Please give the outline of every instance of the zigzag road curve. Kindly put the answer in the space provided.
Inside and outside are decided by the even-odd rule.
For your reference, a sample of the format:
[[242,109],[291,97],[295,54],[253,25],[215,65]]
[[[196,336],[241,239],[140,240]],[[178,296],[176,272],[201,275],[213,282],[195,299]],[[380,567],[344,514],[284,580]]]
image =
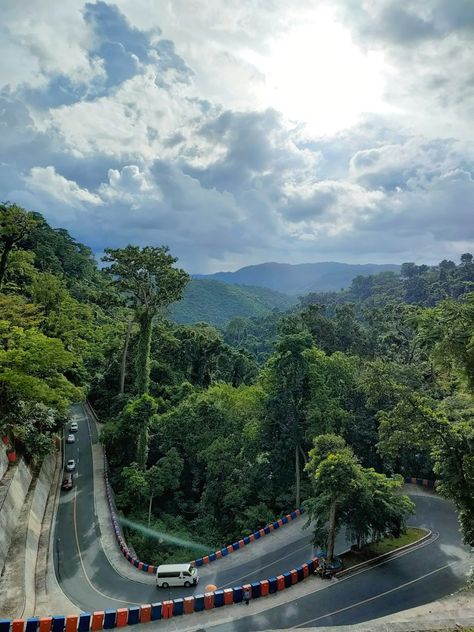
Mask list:
[[[427,603],[456,591],[464,584],[469,567],[469,549],[462,545],[457,518],[452,505],[434,494],[419,494],[413,489],[417,510],[412,523],[432,530],[435,535],[427,544],[390,561],[330,583],[322,590],[316,590],[308,583],[308,592],[304,595],[299,589],[295,601],[272,607],[272,599],[265,600],[269,607],[261,613],[245,617],[218,626],[213,616],[212,628],[224,632],[354,624]],[[78,460],[75,484],[72,492],[61,494],[56,519],[54,545],[54,564],[57,577],[62,589],[72,602],[85,611],[102,610],[191,595],[194,589],[157,589],[152,582],[143,583],[143,573],[137,572],[137,582],[125,577],[112,566],[101,545],[99,525],[95,508],[92,451],[91,444],[98,440],[95,424],[82,405],[73,408],[74,418],[80,423],[75,444],[66,446],[66,457]],[[244,584],[277,575],[307,561],[313,553],[308,532],[302,529],[304,517],[242,550],[200,569],[201,580],[195,592],[200,593],[206,584],[212,583],[221,588]],[[346,548],[346,543],[342,539],[338,543],[339,550]],[[191,618],[195,621],[204,615],[197,614]]]

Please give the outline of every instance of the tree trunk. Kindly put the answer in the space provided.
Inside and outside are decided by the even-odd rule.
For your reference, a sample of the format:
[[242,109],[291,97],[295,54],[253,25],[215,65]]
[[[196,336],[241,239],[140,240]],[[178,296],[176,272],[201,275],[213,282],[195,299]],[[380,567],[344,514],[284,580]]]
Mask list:
[[300,475],[299,452],[299,446],[298,443],[295,447],[295,465],[296,487],[296,508],[299,508],[301,500],[300,497]]
[[146,466],[148,454],[148,430],[146,424],[140,432],[138,439],[137,446],[137,451],[136,456],[138,464],[144,469],[146,469]]
[[327,557],[329,562],[333,562],[334,553],[336,530],[336,507],[337,503],[336,499],[333,499],[330,506],[329,519],[328,535],[327,548]]
[[7,267],[8,257],[10,252],[13,246],[9,246],[6,242],[4,245],[2,253],[0,259],[0,289],[2,286]]
[[153,315],[149,311],[145,310],[138,315],[139,333],[136,364],[136,389],[138,395],[148,394],[149,390],[150,376],[150,355]]
[[126,371],[126,364],[129,344],[130,340],[134,317],[132,316],[129,320],[126,335],[122,357],[120,376],[120,395],[124,394],[125,379]]
[[149,505],[148,516],[148,527],[150,527],[151,518],[152,504],[153,499],[153,495],[150,495]]

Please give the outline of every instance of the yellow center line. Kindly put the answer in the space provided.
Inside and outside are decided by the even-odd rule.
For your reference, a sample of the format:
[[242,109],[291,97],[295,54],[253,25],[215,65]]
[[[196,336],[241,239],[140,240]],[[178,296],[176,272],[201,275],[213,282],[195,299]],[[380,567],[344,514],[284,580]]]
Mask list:
[[122,604],[136,605],[137,602],[130,602],[123,599],[117,599],[103,593],[94,586],[91,581],[86,571],[81,550],[79,542],[77,526],[77,513],[76,509],[77,501],[77,491],[75,487],[74,492],[73,515],[74,528],[76,543],[80,562],[84,576],[91,589],[100,596]]

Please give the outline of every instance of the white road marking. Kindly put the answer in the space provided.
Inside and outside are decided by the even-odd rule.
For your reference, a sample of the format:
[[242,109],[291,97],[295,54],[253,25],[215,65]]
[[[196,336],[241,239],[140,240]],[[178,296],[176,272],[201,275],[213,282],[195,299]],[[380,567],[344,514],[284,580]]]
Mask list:
[[76,508],[77,495],[77,491],[75,488],[74,492],[73,515],[74,528],[76,543],[80,561],[81,567],[85,578],[92,590],[102,597],[123,604],[136,605],[136,602],[130,602],[123,599],[118,599],[105,594],[98,590],[92,583],[86,571],[79,542],[77,526],[77,521],[76,517],[77,513]]
[[295,629],[306,626],[309,624],[320,620],[343,612],[375,600],[397,591],[413,584],[428,577],[457,564],[459,562],[453,562],[445,565],[407,582],[391,589],[374,596],[342,608],[298,624],[288,629]]

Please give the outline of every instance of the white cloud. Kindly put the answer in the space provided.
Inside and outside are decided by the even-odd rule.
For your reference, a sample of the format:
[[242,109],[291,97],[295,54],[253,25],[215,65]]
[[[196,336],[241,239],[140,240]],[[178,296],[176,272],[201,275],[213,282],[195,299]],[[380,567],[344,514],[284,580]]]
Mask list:
[[26,186],[31,191],[40,195],[45,195],[67,206],[75,208],[84,208],[84,205],[99,206],[102,202],[99,196],[80,187],[76,182],[69,180],[57,173],[53,166],[49,166],[45,168],[37,167],[31,169],[29,174],[25,179]]
[[81,13],[84,3],[79,0],[65,0],[52,6],[50,0],[28,0],[28,10],[15,0],[5,0],[2,4],[2,15],[3,31],[0,40],[0,53],[2,60],[0,68],[0,85],[5,84],[15,88],[24,82],[33,88],[46,84],[50,76],[60,74],[67,75],[72,82],[85,83],[100,71],[99,67],[91,61],[88,55],[88,49],[91,43],[92,33],[84,21]]
[[218,1],[178,0],[160,5],[159,13],[151,0],[117,0],[116,4],[67,0],[54,6],[47,0],[32,0],[27,14],[14,0],[4,2],[0,53],[6,62],[0,71],[0,196],[42,212],[54,225],[63,225],[99,251],[108,245],[167,243],[192,271],[204,271],[272,259],[299,261],[333,258],[347,260],[434,260],[474,248],[474,236],[464,227],[472,221],[474,157],[472,149],[474,102],[473,47],[469,3],[413,2],[408,8],[392,0],[362,0],[358,3],[268,0]]

